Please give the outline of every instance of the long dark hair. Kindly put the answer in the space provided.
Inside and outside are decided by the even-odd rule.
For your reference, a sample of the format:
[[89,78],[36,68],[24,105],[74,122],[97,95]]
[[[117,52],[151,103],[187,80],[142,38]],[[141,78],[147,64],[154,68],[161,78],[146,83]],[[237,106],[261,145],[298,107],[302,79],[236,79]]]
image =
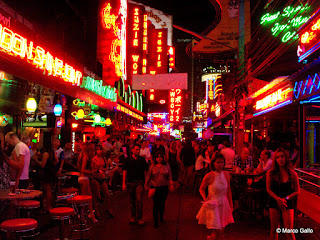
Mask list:
[[288,173],[289,179],[293,180],[293,168],[288,154],[284,148],[279,148],[275,151],[274,155],[272,168],[270,171],[270,175],[275,181],[280,183],[281,179],[280,178],[281,174],[280,171],[280,167],[276,160],[277,156],[279,153],[283,153],[286,161],[284,167],[287,173]]
[[224,167],[222,168],[224,168],[226,163],[224,155],[217,153],[219,154],[216,154],[214,159],[211,161],[210,166],[212,171],[213,171],[217,170],[215,168],[215,162],[219,159],[223,159],[224,163]]
[[165,153],[164,155],[163,151],[157,151],[154,156],[153,160],[154,164],[157,164],[156,158],[159,156],[163,159],[161,163],[162,165],[166,165],[167,164],[165,160]]

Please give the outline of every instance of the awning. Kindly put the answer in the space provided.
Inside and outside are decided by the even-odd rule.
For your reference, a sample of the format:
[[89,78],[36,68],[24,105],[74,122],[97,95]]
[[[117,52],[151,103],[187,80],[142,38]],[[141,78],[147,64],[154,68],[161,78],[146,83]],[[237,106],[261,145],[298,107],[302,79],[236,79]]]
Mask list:
[[212,126],[216,124],[218,122],[222,120],[226,117],[233,112],[234,112],[234,109],[231,109],[229,110],[220,116],[212,120],[212,124],[209,126]]

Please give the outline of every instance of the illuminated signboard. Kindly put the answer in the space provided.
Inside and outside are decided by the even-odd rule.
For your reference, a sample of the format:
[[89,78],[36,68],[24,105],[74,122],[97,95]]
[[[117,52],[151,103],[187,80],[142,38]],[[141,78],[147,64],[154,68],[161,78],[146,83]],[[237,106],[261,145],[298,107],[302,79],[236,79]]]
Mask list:
[[161,73],[167,73],[168,71],[168,58],[167,33],[167,29],[150,29],[150,34],[151,36],[148,42],[149,44],[149,61],[148,66],[149,72],[150,74]]
[[307,57],[320,48],[320,17],[318,17],[301,33],[300,42],[300,44],[298,48],[299,58],[299,62],[300,62]]
[[[143,41],[146,41],[144,34],[145,27],[145,11],[143,5],[136,5],[130,3],[128,10],[128,17],[127,36],[128,62],[128,80],[131,81],[133,75],[138,74],[142,74],[143,64],[144,54],[146,54],[146,49],[144,52],[143,48],[148,44]],[[144,62],[145,68],[146,66],[146,62]]]
[[202,82],[206,82],[206,99],[207,101],[216,99],[222,92],[221,75],[222,74],[206,74],[202,76]]
[[103,80],[96,80],[90,77],[84,77],[83,80],[81,87],[93,92],[107,99],[109,99],[114,102],[118,101],[117,100],[117,96],[116,89],[110,86],[103,86]]
[[117,111],[123,112],[124,113],[137,119],[141,121],[143,121],[143,116],[140,115],[131,110],[126,107],[123,106],[119,104],[117,104]]
[[270,27],[272,35],[276,37],[280,36],[282,42],[285,43],[291,40],[291,39],[296,40],[298,36],[295,31],[310,18],[310,6],[307,4],[304,5],[300,4],[299,6],[295,7],[290,6],[286,6],[283,10],[273,13],[267,13],[261,17],[260,24],[266,27]]
[[253,114],[254,116],[262,114],[268,112],[286,105],[291,103],[292,101],[292,97],[293,89],[289,87],[285,88],[282,88],[268,95],[262,99],[256,101],[255,109],[257,113]]
[[37,45],[33,42],[22,36],[14,32],[8,28],[4,27],[0,23],[0,50],[8,54],[25,59],[29,63],[42,70],[49,76],[51,75],[55,77],[60,78],[66,82],[70,83],[74,85],[80,86],[82,77],[82,72],[78,71],[73,67],[59,58],[55,57],[48,51]]
[[169,109],[169,121],[174,123],[175,122],[180,122],[181,116],[182,98],[182,90],[180,89],[171,89],[169,92],[169,104],[170,102]]
[[100,18],[101,22],[98,26],[98,30],[97,55],[98,59],[102,62],[103,66],[103,70],[102,77],[112,86],[116,80],[121,76],[125,81],[127,78],[126,55],[127,54],[126,39],[127,17],[127,0],[110,0],[108,1],[101,1],[100,9],[101,13]]
[[175,48],[171,46],[168,47],[169,62],[169,66],[170,68],[174,68],[175,66]]
[[148,113],[147,117],[148,121],[153,122],[153,121],[158,119],[161,120],[166,120],[169,113],[165,113],[165,112],[163,113]]
[[145,74],[147,73],[147,59],[148,43],[148,15],[146,14],[144,14],[143,19],[143,54],[142,69],[142,73]]

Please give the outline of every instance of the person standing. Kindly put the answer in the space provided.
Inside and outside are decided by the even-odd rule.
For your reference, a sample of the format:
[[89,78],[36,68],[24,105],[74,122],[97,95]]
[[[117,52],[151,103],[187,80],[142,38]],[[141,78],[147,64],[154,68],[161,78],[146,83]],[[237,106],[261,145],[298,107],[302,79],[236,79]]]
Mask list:
[[53,143],[53,151],[54,151],[56,156],[59,160],[59,162],[55,165],[56,171],[58,175],[61,174],[62,168],[63,170],[64,162],[64,152],[62,148],[60,146],[60,141],[59,139],[55,139]]
[[17,171],[16,180],[16,188],[22,189],[26,189],[28,188],[29,176],[30,154],[30,152],[28,146],[24,143],[20,141],[17,135],[13,132],[8,132],[5,137],[5,141],[10,145],[14,147],[13,153],[12,155],[17,163],[16,167]]
[[151,152],[153,159],[156,152],[157,153],[158,151],[162,151],[164,154],[165,155],[166,155],[166,151],[164,146],[162,144],[161,146],[161,141],[160,139],[156,139],[155,144],[152,148],[152,151]]
[[[284,148],[280,148],[276,150],[274,155],[275,157],[272,168],[267,173],[266,185],[268,194],[270,195],[269,208],[271,225],[270,236],[270,240],[278,239],[278,234],[276,230],[279,226],[281,215],[283,220],[284,228],[289,229],[294,229],[294,209],[295,201],[300,192],[300,189],[298,175],[293,169],[289,159],[289,157]],[[293,232],[287,234],[287,239],[295,240],[295,236]]]
[[[231,189],[230,186],[230,177],[229,172],[223,171],[225,164],[225,160],[223,154],[217,154],[210,164],[212,170],[204,177],[199,190],[201,196],[204,202],[196,217],[199,224],[204,224],[209,229],[213,229],[213,234],[207,237],[208,240],[215,240],[220,239],[222,231],[226,225],[234,222],[232,214],[233,209]],[[206,195],[206,189],[208,186],[208,195]]]
[[147,162],[150,166],[152,158],[151,156],[150,149],[149,149],[147,140],[144,140],[142,143],[142,145],[140,151],[140,156],[146,159]]
[[224,147],[225,148],[221,149],[220,153],[225,157],[226,163],[226,168],[232,168],[233,162],[235,156],[235,152],[234,150],[230,148],[230,143],[231,142],[227,141],[224,143]]
[[184,168],[184,184],[186,188],[189,188],[191,186],[192,180],[193,171],[196,160],[195,152],[193,146],[192,148],[192,143],[190,139],[187,139],[186,142],[185,146],[182,149],[180,154],[180,158],[182,161]]
[[[153,209],[154,227],[157,228],[159,223],[159,217],[162,224],[164,221],[165,201],[166,201],[169,189],[170,184],[170,191],[173,191],[174,189],[171,172],[169,164],[165,160],[165,155],[160,151],[155,154],[154,162],[149,169],[146,179],[145,186],[145,190],[148,190],[148,188],[155,188],[153,199],[154,203]],[[150,187],[149,185],[150,182]]]
[[128,188],[130,202],[131,206],[131,216],[130,221],[129,219],[130,224],[138,223],[140,226],[144,226],[143,215],[143,202],[144,188],[145,176],[148,169],[148,165],[146,161],[143,157],[139,156],[140,152],[140,146],[137,144],[135,144],[132,149],[132,153],[129,157],[125,159],[123,166],[123,177],[122,188],[124,191]]

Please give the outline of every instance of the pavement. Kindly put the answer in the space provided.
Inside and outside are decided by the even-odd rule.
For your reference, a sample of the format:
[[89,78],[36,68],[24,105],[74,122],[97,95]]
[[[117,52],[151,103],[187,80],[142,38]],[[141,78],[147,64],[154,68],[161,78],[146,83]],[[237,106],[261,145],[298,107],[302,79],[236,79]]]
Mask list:
[[[98,223],[93,225],[89,235],[85,235],[88,239],[135,240],[203,240],[212,232],[202,225],[198,225],[195,217],[200,208],[201,204],[200,196],[178,191],[169,194],[166,204],[165,218],[165,222],[157,228],[153,227],[152,211],[153,201],[145,196],[144,203],[144,216],[145,226],[131,225],[129,223],[130,209],[129,200],[126,192],[121,191],[111,196],[111,201],[113,208],[114,218],[110,218],[103,216]],[[235,217],[235,223],[230,225],[225,228],[223,240],[240,240],[244,239],[257,240],[265,240],[269,239],[269,233],[270,223],[269,219],[260,217],[237,214]],[[58,224],[51,221],[49,215],[44,215],[38,218],[40,228],[40,236],[36,239],[43,240],[56,239],[58,236]],[[306,217],[298,217],[295,222],[295,227],[313,228],[313,233],[296,235],[297,239],[306,240],[313,240],[320,239],[319,230],[319,224],[315,223]],[[69,227],[67,227],[65,236],[69,236]],[[99,206],[100,211],[104,211],[103,206]],[[286,239],[283,235],[278,239]],[[79,237],[74,234],[73,237]]]

